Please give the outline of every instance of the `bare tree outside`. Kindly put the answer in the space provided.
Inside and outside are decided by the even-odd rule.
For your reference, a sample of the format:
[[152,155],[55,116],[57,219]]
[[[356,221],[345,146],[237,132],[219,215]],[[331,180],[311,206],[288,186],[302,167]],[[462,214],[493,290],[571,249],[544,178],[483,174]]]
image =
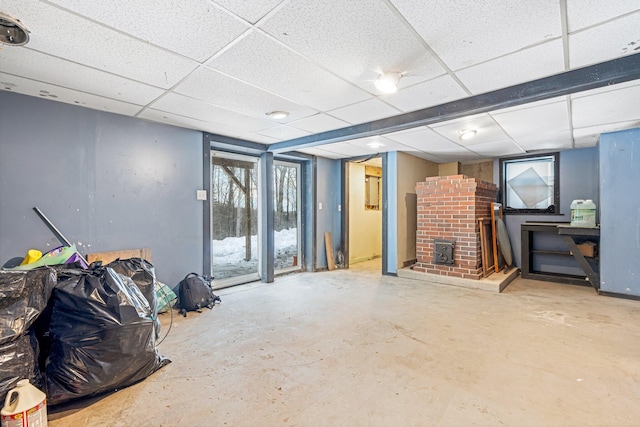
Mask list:
[[[220,157],[212,157],[211,219],[213,240],[213,258],[214,276],[219,279],[258,272],[257,245],[258,217],[257,206],[258,191],[257,186],[257,166],[256,162]],[[274,198],[275,268],[279,269],[298,265],[297,257],[298,253],[297,232],[298,222],[298,167],[282,164],[274,164]],[[238,261],[232,261],[231,253],[236,254],[242,249],[242,258]]]

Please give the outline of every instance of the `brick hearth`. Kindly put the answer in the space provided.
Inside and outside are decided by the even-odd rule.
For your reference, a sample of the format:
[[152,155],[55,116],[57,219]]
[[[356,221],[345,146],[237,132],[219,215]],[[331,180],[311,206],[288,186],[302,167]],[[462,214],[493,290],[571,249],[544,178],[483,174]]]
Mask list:
[[[430,177],[416,185],[418,204],[417,210],[418,224],[416,240],[417,262],[413,267],[415,271],[447,276],[479,280],[482,276],[481,253],[479,234],[478,218],[490,216],[490,204],[496,200],[497,188],[495,184],[460,175],[439,177]],[[434,264],[434,239],[443,239],[455,241],[454,258],[454,265],[450,266]]]

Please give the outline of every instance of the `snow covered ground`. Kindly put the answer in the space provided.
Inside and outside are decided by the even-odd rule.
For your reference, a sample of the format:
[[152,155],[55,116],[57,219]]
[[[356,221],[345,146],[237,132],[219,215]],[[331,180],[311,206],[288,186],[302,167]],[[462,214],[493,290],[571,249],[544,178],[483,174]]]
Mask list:
[[[245,237],[229,237],[222,240],[212,240],[213,264],[213,274],[216,279],[220,279],[258,272],[258,250],[257,235],[251,235],[251,258],[248,262],[244,260],[245,254]],[[298,255],[297,240],[297,228],[291,228],[274,233],[275,259],[275,269],[279,269],[292,266],[293,264],[293,257]]]

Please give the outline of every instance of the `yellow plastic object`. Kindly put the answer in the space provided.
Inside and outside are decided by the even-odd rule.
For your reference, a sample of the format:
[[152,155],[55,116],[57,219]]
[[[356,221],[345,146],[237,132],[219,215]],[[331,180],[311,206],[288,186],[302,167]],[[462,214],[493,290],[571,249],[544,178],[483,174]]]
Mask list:
[[23,260],[20,265],[24,265],[29,264],[38,260],[42,257],[42,252],[38,250],[34,249],[28,249],[27,254]]

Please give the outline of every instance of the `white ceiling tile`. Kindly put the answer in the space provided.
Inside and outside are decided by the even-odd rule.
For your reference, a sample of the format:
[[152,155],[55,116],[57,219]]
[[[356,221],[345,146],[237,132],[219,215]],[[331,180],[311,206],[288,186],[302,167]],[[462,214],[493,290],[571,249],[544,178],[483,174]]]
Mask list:
[[195,119],[229,128],[236,128],[245,132],[254,132],[259,131],[273,127],[273,122],[266,119],[260,119],[248,116],[206,103],[206,102],[194,99],[181,95],[170,93],[160,99],[152,104],[151,108],[179,115],[184,115]]
[[434,149],[443,149],[455,147],[455,143],[446,138],[427,127],[419,127],[421,128],[387,134],[385,136],[386,138],[394,140],[406,146],[428,152]]
[[71,13],[45,3],[33,0],[10,3],[11,7],[6,12],[22,20],[30,31],[29,48],[115,74],[162,88],[170,88],[198,66],[196,62],[127,36],[118,31],[103,27]]
[[539,101],[528,103],[506,108],[498,109],[491,112],[491,114],[499,114],[516,111],[524,109],[532,108],[549,104],[560,102],[566,102],[567,96],[563,95],[557,97],[546,99]]
[[523,152],[518,146],[514,144],[512,140],[507,140],[503,141],[497,141],[486,143],[478,144],[469,148],[476,153],[489,157],[496,157],[523,154]]
[[381,96],[380,98],[404,112],[410,112],[456,100],[464,98],[468,96],[467,92],[448,74],[436,78],[407,88],[401,89],[394,94]]
[[397,151],[408,148],[401,144],[396,141],[383,137],[379,136],[374,136],[372,137],[360,138],[353,140],[348,140],[349,144],[356,146],[368,151],[373,152],[382,152]]
[[277,93],[295,102],[323,111],[340,107],[370,98],[370,94],[342,80],[282,46],[258,32],[254,32],[208,63],[209,67],[231,75],[270,92]]
[[568,108],[566,100],[561,102],[549,103],[507,112],[499,112],[491,114],[495,120],[509,136],[519,142],[526,141],[538,141],[545,138],[545,135],[555,134],[559,131],[569,131],[570,125]]
[[605,1],[599,0],[567,0],[567,5],[568,27],[569,32],[573,32],[583,28],[635,11],[640,10],[640,6],[637,0],[609,0]]
[[341,128],[349,126],[349,123],[323,113],[319,113],[296,121],[288,124],[291,126],[313,133],[318,133]]
[[389,117],[400,114],[400,111],[393,107],[375,98],[345,107],[330,111],[329,114],[347,122],[354,124],[357,124],[380,119]]
[[506,2],[502,0],[487,0],[474,2],[464,1],[456,2],[443,0],[431,1],[427,4],[422,0],[389,0],[400,11],[415,29],[452,70],[456,70],[507,54],[544,41],[561,36],[561,22],[559,18],[559,6],[557,0],[540,0],[529,2]]
[[364,148],[358,147],[352,144],[348,142],[341,142],[323,145],[319,148],[335,153],[339,154],[346,157],[352,157],[364,155],[369,154],[375,154],[377,151],[368,148]]
[[605,86],[595,89],[588,90],[575,93],[570,95],[571,99],[577,99],[582,97],[595,95],[613,91],[616,91],[629,88],[640,85],[640,80],[629,81]]
[[236,136],[239,138],[246,139],[244,140],[266,144],[270,144],[275,143],[280,141],[276,138],[273,138],[268,136],[262,135],[255,133],[243,133],[237,135],[243,135],[241,136]]
[[[465,146],[471,146],[478,144],[509,139],[509,137],[495,122],[488,114],[481,114],[436,124],[430,126],[434,131],[457,144]],[[463,130],[476,130],[477,134],[469,140],[462,140],[459,138]]]
[[339,159],[344,157],[343,155],[322,149],[323,148],[312,147],[310,148],[306,148],[295,150],[297,151],[311,155],[317,156],[334,159]]
[[147,108],[136,116],[139,118],[172,125],[185,128],[216,133],[213,128],[207,129],[208,123],[203,121],[163,111]]
[[373,93],[379,93],[372,83],[381,72],[401,72],[407,75],[399,84],[418,83],[446,72],[424,46],[421,41],[391,9],[383,1],[373,0],[346,1],[342,0],[326,0],[310,2],[294,1],[286,3],[279,11],[261,24],[261,28],[290,47],[344,78]]
[[280,4],[284,0],[254,0],[250,1],[244,0],[212,0],[216,3],[231,12],[245,20],[251,23],[255,23]]
[[429,154],[442,158],[444,162],[461,161],[466,161],[477,160],[485,158],[485,156],[479,153],[476,153],[467,149],[463,147],[456,147],[458,148],[436,150],[428,152]]
[[456,72],[457,76],[474,95],[537,79],[559,73],[564,71],[564,58],[562,40],[557,39],[492,60]]
[[555,135],[550,135],[537,141],[533,139],[526,141],[518,142],[527,152],[547,152],[560,149],[568,149],[572,148],[573,142],[570,131],[558,131]]
[[614,123],[610,123],[574,129],[573,134],[576,145],[584,146],[588,144],[596,145],[592,141],[598,142],[601,134],[604,133],[640,127],[640,119],[636,120]]
[[266,118],[267,113],[273,111],[284,111],[290,113],[286,118],[275,121],[279,123],[286,123],[315,114],[316,110],[298,104],[217,72],[205,67],[201,67],[193,73],[175,88],[174,92],[205,101],[211,104],[260,118]]
[[40,97],[47,100],[56,101],[92,109],[133,116],[141,109],[141,106],[101,97],[61,87],[26,79],[8,74],[0,73],[0,90],[8,90],[27,95]]
[[570,63],[571,68],[575,68],[593,64],[635,53],[640,52],[640,36],[637,31],[630,31],[630,29],[640,28],[640,12],[579,32],[569,35],[569,41]]
[[628,121],[640,120],[640,85],[636,85],[623,90],[615,90],[594,95],[575,98],[572,103],[573,125],[576,128],[583,128],[596,125]]
[[537,150],[544,149],[554,149],[560,147],[570,148],[573,142],[571,132],[569,129],[559,130],[545,130],[543,129],[539,132],[537,132],[526,137],[517,138],[513,138],[523,149],[528,151],[533,149]]
[[311,133],[305,131],[284,125],[281,125],[273,127],[267,129],[256,132],[262,135],[274,138],[280,141],[286,140],[293,139],[306,136]]
[[139,118],[169,124],[180,127],[222,135],[243,140],[267,144],[278,141],[264,136],[259,136],[253,133],[243,131],[242,129],[227,127],[223,125],[199,120],[163,111],[147,108],[137,116]]
[[139,105],[146,105],[162,94],[164,90],[81,65],[25,48],[13,47],[5,47],[0,54],[0,71],[38,81],[50,83],[54,85]]
[[89,2],[81,0],[51,0],[49,1],[69,10],[153,44],[181,54],[200,62],[206,60],[249,28],[249,26],[236,18],[204,1],[196,1],[178,2],[174,0],[118,0],[106,2]]

